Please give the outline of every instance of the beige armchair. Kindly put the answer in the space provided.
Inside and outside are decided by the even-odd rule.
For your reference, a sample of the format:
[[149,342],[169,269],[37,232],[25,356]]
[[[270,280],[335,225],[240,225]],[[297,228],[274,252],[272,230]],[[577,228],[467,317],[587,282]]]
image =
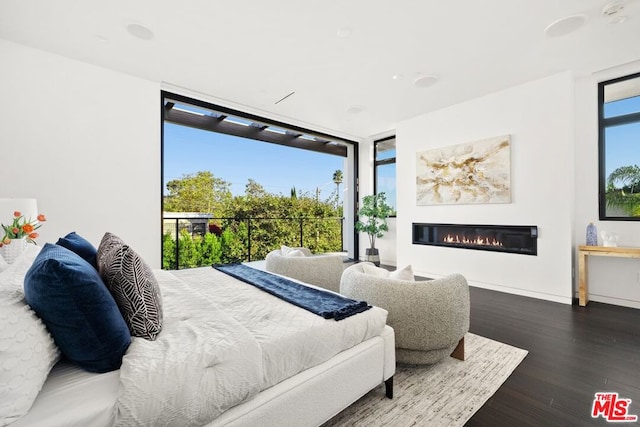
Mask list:
[[339,292],[340,281],[344,268],[342,256],[338,254],[326,254],[312,255],[310,251],[306,248],[291,248],[301,250],[305,256],[284,256],[280,249],[268,253],[265,260],[265,267],[266,271],[278,274],[326,289],[336,292]]
[[350,298],[366,301],[370,304],[388,310],[387,324],[395,330],[396,359],[399,363],[416,364],[432,364],[450,355],[464,361],[464,343],[463,339],[469,328],[470,302],[467,280],[461,274],[453,274],[444,278],[426,281],[409,281],[371,275],[363,273],[363,263],[358,263],[345,269],[340,283],[340,293]]

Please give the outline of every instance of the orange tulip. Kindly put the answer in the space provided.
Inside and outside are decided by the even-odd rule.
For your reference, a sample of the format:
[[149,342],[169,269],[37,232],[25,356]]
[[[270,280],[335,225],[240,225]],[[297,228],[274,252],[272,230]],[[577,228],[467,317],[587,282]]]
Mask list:
[[17,211],[14,211],[14,217],[18,217],[22,216],[21,212]]
[[16,227],[14,227],[13,229],[12,227],[12,232],[13,234],[17,234],[19,231],[20,230]]
[[9,244],[11,243],[11,239],[7,237],[5,237],[3,241],[4,244]]
[[46,218],[44,214],[40,214],[37,216],[37,220],[41,222],[45,222],[46,220]]
[[33,232],[28,235],[28,237],[31,239],[35,239],[39,237],[39,234],[35,232]]
[[26,233],[30,233],[34,231],[34,226],[28,223],[22,226],[22,230]]

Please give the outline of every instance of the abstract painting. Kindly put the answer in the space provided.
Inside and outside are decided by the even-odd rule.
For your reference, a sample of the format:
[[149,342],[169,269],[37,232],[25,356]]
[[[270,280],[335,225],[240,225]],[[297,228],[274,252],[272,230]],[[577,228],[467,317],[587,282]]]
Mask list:
[[417,160],[416,169],[416,205],[468,204],[511,203],[510,176],[510,135],[496,137],[452,146],[433,149],[416,153]]

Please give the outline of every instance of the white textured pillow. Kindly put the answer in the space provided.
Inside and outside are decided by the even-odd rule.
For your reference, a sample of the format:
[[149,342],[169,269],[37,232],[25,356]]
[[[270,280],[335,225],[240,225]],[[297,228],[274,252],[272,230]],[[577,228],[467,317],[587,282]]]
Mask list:
[[24,278],[26,273],[41,250],[41,247],[32,244],[28,244],[25,250],[15,260],[12,264],[8,264],[4,270],[0,272],[0,292],[16,291],[23,294],[24,290]]
[[282,256],[287,256],[290,252],[294,250],[293,248],[283,245],[282,245],[280,250]]
[[1,254],[0,257],[0,273],[9,267],[9,265],[4,259]]
[[293,249],[295,250],[292,250],[285,255],[287,257],[305,257],[305,255],[302,251],[298,249]]
[[363,263],[362,266],[363,272],[366,274],[378,277],[382,277],[384,278],[389,277],[389,271],[383,268],[377,267],[375,265],[368,263]]
[[0,275],[0,426],[9,424],[27,413],[42,387],[51,369],[60,358],[60,353],[44,324],[25,302],[23,290],[24,276],[41,248],[29,244],[26,251]]
[[397,269],[389,274],[389,277],[395,279],[409,281],[415,281],[413,270],[411,265],[408,265],[401,269]]

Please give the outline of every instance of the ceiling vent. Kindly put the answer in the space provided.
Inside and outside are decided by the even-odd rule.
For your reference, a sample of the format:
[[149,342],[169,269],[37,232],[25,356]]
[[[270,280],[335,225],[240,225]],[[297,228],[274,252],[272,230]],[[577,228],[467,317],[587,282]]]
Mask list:
[[616,1],[609,3],[603,7],[602,12],[602,14],[606,17],[610,17],[615,15],[622,11],[624,8],[624,3],[621,1]]
[[614,24],[619,24],[626,21],[627,17],[622,13],[625,7],[624,2],[625,1],[619,0],[608,3],[604,6],[602,10],[602,15],[609,20],[609,23]]

